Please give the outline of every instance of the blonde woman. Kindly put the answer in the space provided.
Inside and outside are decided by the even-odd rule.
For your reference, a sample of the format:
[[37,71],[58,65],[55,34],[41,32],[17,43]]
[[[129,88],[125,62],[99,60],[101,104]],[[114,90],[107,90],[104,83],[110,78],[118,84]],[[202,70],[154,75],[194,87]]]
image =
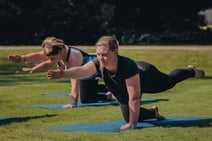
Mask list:
[[[42,46],[42,51],[28,54],[24,55],[10,55],[9,54],[8,59],[15,62],[37,62],[44,61],[39,64],[31,68],[23,68],[23,71],[31,73],[45,71],[55,66],[55,64],[57,65],[59,69],[64,69],[62,70],[68,69],[72,67],[80,66],[86,63],[92,59],[96,57],[97,56],[93,54],[89,54],[77,48],[72,47],[65,44],[63,40],[55,37],[47,37],[42,43],[41,48]],[[70,104],[64,105],[63,108],[72,108],[77,106],[77,104],[79,93],[80,95],[80,99],[82,103],[90,103],[100,101],[108,101],[112,100],[112,94],[108,92],[107,93],[106,95],[102,94],[98,94],[99,88],[100,90],[105,92],[107,91],[105,87],[101,85],[98,85],[98,76],[95,74],[82,79],[70,79],[71,83],[71,92],[70,90],[71,96],[71,100]]]

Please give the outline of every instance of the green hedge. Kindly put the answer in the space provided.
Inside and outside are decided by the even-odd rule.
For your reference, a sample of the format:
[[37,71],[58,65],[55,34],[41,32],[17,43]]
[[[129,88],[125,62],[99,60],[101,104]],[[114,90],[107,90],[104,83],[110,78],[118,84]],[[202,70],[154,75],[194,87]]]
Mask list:
[[173,33],[147,33],[135,34],[125,33],[121,36],[119,38],[121,44],[127,44],[125,45],[136,44],[175,44],[211,44],[212,42],[212,32],[210,31],[202,31],[200,32],[191,32]]

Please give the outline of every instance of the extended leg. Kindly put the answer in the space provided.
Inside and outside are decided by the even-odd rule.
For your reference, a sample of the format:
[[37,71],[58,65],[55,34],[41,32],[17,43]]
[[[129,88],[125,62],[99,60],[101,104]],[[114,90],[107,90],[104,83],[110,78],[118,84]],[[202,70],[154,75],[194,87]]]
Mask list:
[[194,70],[190,68],[180,69],[176,69],[174,70],[169,74],[164,73],[158,70],[156,67],[149,63],[145,62],[137,62],[137,64],[140,70],[141,82],[141,84],[142,92],[147,93],[157,93],[162,92],[171,88],[172,88],[178,83],[188,78],[194,77],[195,76],[195,72]]

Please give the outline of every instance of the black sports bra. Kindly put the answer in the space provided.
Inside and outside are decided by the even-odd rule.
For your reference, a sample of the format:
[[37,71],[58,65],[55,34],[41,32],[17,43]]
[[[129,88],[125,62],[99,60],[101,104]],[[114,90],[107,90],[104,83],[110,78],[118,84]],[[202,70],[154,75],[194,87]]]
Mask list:
[[[71,49],[74,49],[80,51],[83,57],[83,58],[88,55],[88,54],[77,48],[76,48],[69,46],[68,47],[68,53],[66,58],[65,69],[68,69],[69,67],[69,60],[71,53]],[[57,64],[59,67],[62,66],[60,62],[57,62]]]

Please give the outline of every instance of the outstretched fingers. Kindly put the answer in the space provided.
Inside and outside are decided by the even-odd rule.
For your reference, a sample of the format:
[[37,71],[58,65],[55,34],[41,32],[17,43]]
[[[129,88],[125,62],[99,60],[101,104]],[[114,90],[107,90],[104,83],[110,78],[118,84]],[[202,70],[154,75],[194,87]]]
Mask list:
[[21,62],[22,61],[22,57],[19,55],[8,55],[8,60],[15,62]]
[[57,79],[62,77],[63,70],[48,70],[47,74],[46,75],[47,78],[50,79]]
[[52,70],[48,70],[46,76],[48,79],[54,79],[55,77],[55,72]]

